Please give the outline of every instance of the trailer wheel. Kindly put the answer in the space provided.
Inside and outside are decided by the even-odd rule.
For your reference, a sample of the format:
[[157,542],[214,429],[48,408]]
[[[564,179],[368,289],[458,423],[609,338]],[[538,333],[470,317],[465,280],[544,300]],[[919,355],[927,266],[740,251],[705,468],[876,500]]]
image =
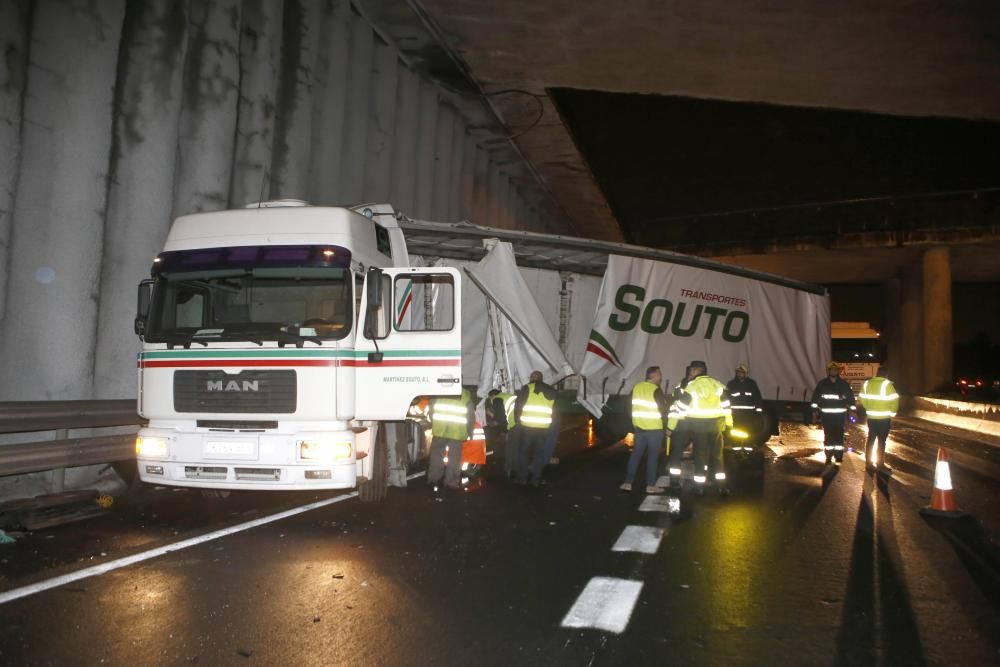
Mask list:
[[372,448],[371,478],[359,478],[359,499],[363,502],[380,502],[386,498],[388,483],[388,455],[385,428],[381,427],[377,429]]

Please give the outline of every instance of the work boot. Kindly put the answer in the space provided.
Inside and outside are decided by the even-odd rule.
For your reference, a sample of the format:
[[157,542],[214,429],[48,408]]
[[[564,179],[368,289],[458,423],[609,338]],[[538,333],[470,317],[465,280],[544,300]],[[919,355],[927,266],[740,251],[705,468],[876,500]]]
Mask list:
[[620,488],[620,490],[628,492],[632,490],[632,484],[627,482],[622,484],[619,488]]
[[654,495],[663,493],[663,489],[657,486],[653,485],[646,485],[646,494]]

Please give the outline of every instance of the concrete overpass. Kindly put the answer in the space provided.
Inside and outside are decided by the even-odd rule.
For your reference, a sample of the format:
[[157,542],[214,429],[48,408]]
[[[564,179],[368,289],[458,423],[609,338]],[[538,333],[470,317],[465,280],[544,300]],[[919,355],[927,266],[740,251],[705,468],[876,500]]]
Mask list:
[[[990,1],[938,4],[927,0],[877,8],[834,5],[820,1],[775,3],[674,2],[574,3],[564,1],[481,3],[464,0],[212,0],[207,2],[44,0],[16,0],[0,5],[0,38],[6,57],[0,72],[0,341],[0,400],[118,397],[133,393],[131,321],[136,281],[144,277],[173,217],[187,212],[243,205],[259,198],[298,197],[322,204],[388,200],[415,217],[443,220],[471,219],[482,224],[621,241],[643,226],[616,213],[550,91],[580,89],[870,112],[898,116],[941,116],[995,124],[1000,118],[1000,7]],[[826,283],[861,277],[841,270],[844,256],[868,258],[864,282],[883,282],[889,295],[898,294],[897,330],[906,333],[901,365],[915,370],[906,383],[915,390],[950,381],[950,280],[975,266],[975,280],[997,281],[995,217],[987,215],[974,230],[975,243],[957,242],[967,230],[949,230],[953,237],[899,244],[898,237],[864,237],[860,251],[845,236],[795,245],[699,249],[739,263]]]

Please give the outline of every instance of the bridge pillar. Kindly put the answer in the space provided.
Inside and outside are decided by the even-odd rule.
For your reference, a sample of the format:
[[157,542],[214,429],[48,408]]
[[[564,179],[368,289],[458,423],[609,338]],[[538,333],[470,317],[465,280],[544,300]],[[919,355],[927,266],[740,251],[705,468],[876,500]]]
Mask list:
[[914,262],[904,267],[899,277],[900,287],[900,298],[898,310],[898,318],[894,318],[898,325],[898,335],[893,336],[891,340],[897,347],[890,352],[895,375],[901,390],[907,393],[915,394],[923,391],[923,370],[924,366],[923,337],[923,303],[922,278],[920,267]]
[[949,250],[945,246],[926,250],[922,259],[923,341],[923,390],[928,391],[937,389],[950,385],[953,380],[952,375],[953,348],[952,333],[952,286]]

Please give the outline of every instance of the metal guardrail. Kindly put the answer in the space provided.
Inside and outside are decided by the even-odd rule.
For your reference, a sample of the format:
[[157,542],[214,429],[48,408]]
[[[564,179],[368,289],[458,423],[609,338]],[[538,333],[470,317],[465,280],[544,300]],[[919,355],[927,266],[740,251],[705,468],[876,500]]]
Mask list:
[[68,438],[65,432],[70,429],[139,425],[141,421],[136,412],[135,399],[121,400],[47,401],[25,401],[0,403],[0,433],[21,433],[47,431],[56,431],[56,439],[51,440],[5,445],[0,445],[0,476],[43,471],[127,460],[134,458],[135,435],[129,434]]

